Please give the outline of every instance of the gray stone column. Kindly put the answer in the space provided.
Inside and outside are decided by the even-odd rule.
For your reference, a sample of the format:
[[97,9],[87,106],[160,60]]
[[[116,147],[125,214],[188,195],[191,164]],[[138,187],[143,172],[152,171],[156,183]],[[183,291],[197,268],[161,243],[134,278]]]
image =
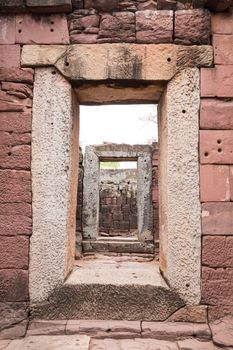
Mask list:
[[53,68],[37,68],[35,74],[32,129],[32,189],[33,231],[30,246],[30,294],[31,302],[39,302],[47,298],[52,290],[62,284],[67,274],[72,267],[74,250],[71,246],[75,239],[75,217],[77,185],[78,133],[78,117],[74,110],[71,84]]
[[199,167],[198,146],[199,124],[199,106],[200,102],[199,91],[199,70],[196,68],[187,68],[175,76],[168,84],[159,106],[160,113],[159,138],[160,155],[159,158],[159,180],[160,228],[160,267],[166,279],[171,287],[174,288],[187,303],[193,305],[198,304],[200,300],[201,244],[201,222],[200,218],[201,212],[199,196]]

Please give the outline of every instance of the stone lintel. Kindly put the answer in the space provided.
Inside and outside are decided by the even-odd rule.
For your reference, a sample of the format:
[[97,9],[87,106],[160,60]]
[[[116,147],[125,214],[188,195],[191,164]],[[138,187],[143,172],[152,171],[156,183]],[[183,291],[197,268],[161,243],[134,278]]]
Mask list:
[[26,45],[23,47],[21,63],[22,67],[30,67],[55,66],[69,81],[106,81],[110,80],[139,81],[168,81],[180,70],[185,67],[211,67],[213,63],[213,48],[207,45],[199,46],[187,46],[168,44],[153,44],[149,45],[137,44],[80,44],[78,45],[52,45],[48,46],[44,45]]

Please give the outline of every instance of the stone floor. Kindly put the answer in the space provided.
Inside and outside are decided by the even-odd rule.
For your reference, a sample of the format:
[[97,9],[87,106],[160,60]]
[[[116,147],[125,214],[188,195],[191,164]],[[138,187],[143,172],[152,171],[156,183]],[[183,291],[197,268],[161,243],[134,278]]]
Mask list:
[[222,350],[233,350],[233,318],[227,318],[223,320],[214,322],[210,325],[206,324],[173,322],[145,322],[144,327],[142,322],[138,321],[85,321],[81,320],[61,321],[48,321],[42,320],[30,321],[25,338],[9,340],[10,339],[0,340],[0,350]]

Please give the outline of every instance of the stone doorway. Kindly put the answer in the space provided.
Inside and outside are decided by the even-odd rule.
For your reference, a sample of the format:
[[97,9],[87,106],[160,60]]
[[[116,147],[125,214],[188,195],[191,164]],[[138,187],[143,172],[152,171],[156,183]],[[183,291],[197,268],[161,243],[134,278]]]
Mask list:
[[[163,320],[184,304],[197,305],[200,300],[200,214],[198,160],[199,72],[198,67],[212,65],[212,52],[206,47],[184,49],[178,46],[168,45],[139,45],[103,44],[95,47],[95,64],[93,64],[90,45],[73,46],[64,52],[57,47],[53,57],[55,63],[48,62],[57,68],[37,68],[34,93],[32,146],[33,212],[33,233],[31,242],[30,289],[33,314],[41,317],[55,317],[58,312],[66,318],[115,318],[157,320]],[[74,102],[78,104],[84,101],[112,101],[116,99],[135,101],[140,100],[159,101],[160,185],[160,266],[150,265],[136,272],[137,279],[128,275],[126,270],[122,277],[121,272],[117,282],[112,290],[114,270],[106,280],[106,275],[97,276],[96,270],[86,267],[87,270],[77,268],[68,276],[73,269],[77,180],[78,145],[77,138],[78,119]],[[24,66],[47,66],[46,55],[41,53],[44,49],[31,46],[23,50]],[[135,62],[141,62],[140,70],[135,71]],[[114,295],[118,295],[118,302],[113,305]],[[130,300],[143,300],[143,303],[131,303]],[[45,170],[41,165],[41,160],[48,165]],[[33,56],[26,50],[33,50]],[[38,56],[35,50],[39,50]]]

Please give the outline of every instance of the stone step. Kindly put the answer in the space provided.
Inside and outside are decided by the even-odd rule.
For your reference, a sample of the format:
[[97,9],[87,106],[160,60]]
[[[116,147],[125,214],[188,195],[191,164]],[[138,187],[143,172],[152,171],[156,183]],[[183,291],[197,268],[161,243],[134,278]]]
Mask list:
[[0,350],[73,350],[144,350],[220,350],[225,348],[220,348],[214,345],[211,341],[205,342],[194,339],[187,339],[179,342],[175,342],[153,339],[144,339],[140,338],[130,339],[93,339],[87,336],[68,335],[64,336],[29,336],[22,339],[0,341]]
[[109,260],[93,260],[89,259],[78,262],[73,271],[64,284],[50,295],[49,300],[39,303],[31,305],[31,313],[33,318],[46,319],[69,319],[132,320],[159,321],[165,320],[177,310],[186,305],[176,292],[169,288],[160,274],[159,267],[154,261],[150,262],[123,261]]

